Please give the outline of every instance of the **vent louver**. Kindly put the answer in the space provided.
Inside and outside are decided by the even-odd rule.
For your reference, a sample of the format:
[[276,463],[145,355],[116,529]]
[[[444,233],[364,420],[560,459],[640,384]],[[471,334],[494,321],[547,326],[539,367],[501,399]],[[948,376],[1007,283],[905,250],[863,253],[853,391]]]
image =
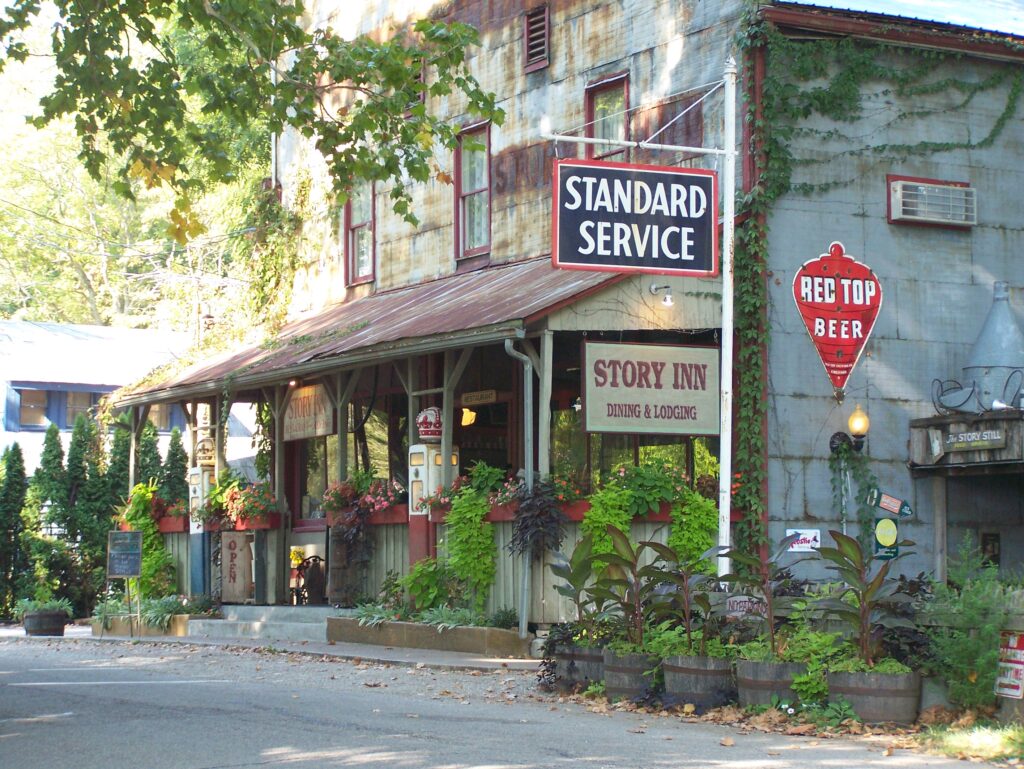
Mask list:
[[548,7],[544,5],[525,12],[525,68],[528,72],[548,66],[549,49]]

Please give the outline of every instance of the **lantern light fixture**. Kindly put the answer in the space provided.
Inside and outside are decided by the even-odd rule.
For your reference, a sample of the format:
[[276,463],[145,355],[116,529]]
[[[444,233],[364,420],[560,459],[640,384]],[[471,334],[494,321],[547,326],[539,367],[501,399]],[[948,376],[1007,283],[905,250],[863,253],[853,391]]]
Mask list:
[[662,285],[660,286],[656,283],[652,283],[649,290],[652,295],[657,296],[660,291],[664,291],[665,293],[661,302],[662,306],[669,308],[673,307],[674,303],[671,286],[667,285]]

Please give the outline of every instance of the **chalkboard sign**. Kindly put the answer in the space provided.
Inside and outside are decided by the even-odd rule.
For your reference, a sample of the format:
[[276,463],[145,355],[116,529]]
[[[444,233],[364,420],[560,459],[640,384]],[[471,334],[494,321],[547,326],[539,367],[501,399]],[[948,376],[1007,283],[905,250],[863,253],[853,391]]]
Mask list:
[[107,579],[122,578],[135,578],[140,576],[142,556],[142,532],[134,531],[110,531],[108,538]]

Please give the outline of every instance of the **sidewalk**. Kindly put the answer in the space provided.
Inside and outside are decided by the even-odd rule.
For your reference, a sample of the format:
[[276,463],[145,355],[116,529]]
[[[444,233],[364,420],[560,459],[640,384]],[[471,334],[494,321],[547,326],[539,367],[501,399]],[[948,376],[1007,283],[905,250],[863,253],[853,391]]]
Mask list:
[[[228,639],[196,638],[172,636],[149,636],[138,638],[115,636],[93,637],[91,626],[67,625],[63,639],[96,643],[122,643],[126,641],[151,644],[172,644],[192,646],[210,646],[255,649],[267,648],[276,651],[319,657],[326,657],[408,667],[421,667],[450,670],[491,672],[504,670],[537,671],[541,661],[534,659],[510,659],[481,657],[472,654],[423,649],[377,646],[368,644],[259,640],[232,638]],[[0,629],[0,640],[54,641],[54,637],[27,637],[21,625],[2,625]]]

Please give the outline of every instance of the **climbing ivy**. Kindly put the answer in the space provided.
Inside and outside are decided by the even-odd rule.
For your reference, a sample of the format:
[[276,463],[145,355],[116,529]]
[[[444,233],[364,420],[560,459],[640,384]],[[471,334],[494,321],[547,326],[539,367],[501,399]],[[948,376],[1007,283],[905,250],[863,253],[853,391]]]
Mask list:
[[[736,540],[739,547],[752,553],[768,541],[765,526],[767,376],[765,366],[768,336],[768,217],[776,200],[788,193],[808,196],[853,183],[858,180],[840,178],[812,182],[793,179],[798,169],[833,163],[836,157],[854,156],[876,165],[944,152],[989,147],[996,142],[1018,110],[1024,79],[1024,68],[1008,68],[980,80],[952,77],[934,79],[940,64],[957,59],[958,53],[916,48],[909,57],[905,47],[849,37],[789,39],[757,14],[758,3],[750,2],[737,40],[747,59],[749,73],[756,55],[764,55],[764,76],[759,93],[753,76],[744,81],[756,175],[738,202],[734,263],[735,295],[736,402],[733,505],[741,514]],[[877,132],[844,132],[839,128],[864,119],[867,88],[882,85],[881,95],[903,104],[915,104],[921,95],[957,93],[963,96],[955,106],[942,105],[941,113],[966,108],[978,94],[1005,89],[1005,105],[980,139],[871,144],[869,138]],[[915,107],[899,111],[889,126],[933,118],[941,110]],[[847,147],[831,154],[820,151],[827,141],[841,141]],[[796,137],[815,150],[806,157],[795,154]],[[851,472],[859,473],[859,462],[868,460],[862,457],[851,465]],[[830,128],[817,127],[827,122],[840,125]]]
[[448,558],[448,565],[455,576],[467,586],[472,606],[478,613],[484,610],[490,589],[495,579],[497,550],[493,532],[493,525],[484,519],[491,508],[486,494],[470,486],[462,489],[455,498],[446,519],[446,535]]
[[[841,443],[830,453],[829,466],[834,510],[838,511],[844,508],[847,514],[854,513],[858,526],[858,539],[865,552],[872,552],[874,539],[873,535],[875,510],[867,504],[867,493],[870,488],[878,486],[878,480],[869,468],[869,457],[864,453],[854,450],[849,443]],[[850,480],[849,496],[844,499],[846,495],[844,474],[848,472]]]

